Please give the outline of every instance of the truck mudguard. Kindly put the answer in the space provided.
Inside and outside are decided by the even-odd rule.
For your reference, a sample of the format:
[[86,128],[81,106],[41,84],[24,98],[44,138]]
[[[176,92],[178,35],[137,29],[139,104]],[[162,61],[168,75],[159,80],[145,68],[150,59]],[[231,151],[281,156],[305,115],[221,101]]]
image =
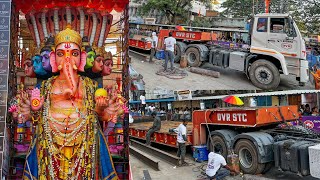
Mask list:
[[[217,135],[221,137],[224,141],[227,147],[227,149],[232,149],[232,143],[235,137],[238,133],[232,130],[228,130],[227,129],[223,130],[219,130],[211,131],[211,136],[213,135]],[[210,136],[209,138],[208,136],[207,147],[209,147],[210,140]]]
[[258,55],[256,54],[251,54],[246,57],[245,65],[245,69],[243,70],[249,79],[248,73],[249,75],[249,73],[248,69],[250,60],[253,59],[257,58]]
[[176,43],[177,52],[176,50],[177,54],[175,56],[174,62],[179,62],[182,56],[182,54],[183,56],[187,48],[187,45],[185,43],[177,41],[177,45]]
[[203,61],[207,61],[208,59],[209,50],[205,45],[199,44],[190,44],[187,46],[187,50],[189,47],[194,47],[198,49],[200,53],[200,58],[201,56],[200,60]]
[[272,136],[270,134],[262,132],[248,132],[250,133],[245,133],[239,134],[235,137],[233,143],[232,142],[232,147],[235,147],[236,142],[241,139],[245,139],[249,140],[254,144],[257,149],[258,155],[258,162],[261,163],[265,163],[270,162],[274,160],[273,151],[273,146],[274,140]]
[[[259,54],[273,57],[279,61],[281,65],[282,70],[284,75],[288,75],[289,74],[288,71],[286,63],[284,56],[284,55],[279,52],[278,52],[275,50],[267,48],[257,47],[253,46],[250,48],[250,52],[256,54],[260,55]],[[271,60],[270,62],[272,62]]]

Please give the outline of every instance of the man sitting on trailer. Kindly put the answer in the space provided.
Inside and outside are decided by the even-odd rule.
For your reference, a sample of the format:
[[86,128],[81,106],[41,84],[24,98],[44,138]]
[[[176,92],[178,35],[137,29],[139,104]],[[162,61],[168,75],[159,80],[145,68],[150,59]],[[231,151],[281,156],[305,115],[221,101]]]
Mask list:
[[210,152],[208,156],[208,164],[206,169],[206,173],[209,179],[212,180],[220,180],[230,175],[230,171],[231,169],[227,164],[225,158],[221,155],[217,153],[221,151],[215,146],[214,148],[214,152]]
[[175,131],[177,132],[177,136],[178,148],[177,156],[180,157],[181,162],[180,165],[182,166],[186,166],[189,164],[184,161],[186,152],[187,133],[187,129],[186,127],[188,123],[189,122],[185,119],[183,119],[183,123],[181,123]]
[[151,136],[155,131],[159,131],[161,128],[161,119],[155,115],[158,113],[155,111],[154,110],[151,114],[151,115],[154,119],[153,125],[148,131],[146,135],[146,145],[150,146],[149,145],[151,144],[150,140]]

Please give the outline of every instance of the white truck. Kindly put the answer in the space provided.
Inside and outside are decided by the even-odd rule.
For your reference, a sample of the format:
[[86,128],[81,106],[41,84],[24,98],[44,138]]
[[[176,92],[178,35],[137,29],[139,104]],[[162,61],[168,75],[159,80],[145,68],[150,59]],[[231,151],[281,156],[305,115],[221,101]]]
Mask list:
[[[306,51],[305,42],[297,26],[289,14],[276,14],[266,13],[264,14],[258,14],[253,17],[250,22],[250,30],[248,31],[217,28],[199,28],[200,29],[211,32],[210,39],[206,33],[196,31],[184,31],[161,29],[159,35],[159,44],[163,47],[163,41],[168,35],[170,31],[177,40],[175,52],[176,56],[175,61],[179,62],[181,58],[184,54],[190,67],[199,67],[204,61],[214,65],[239,71],[243,71],[256,87],[263,89],[273,89],[277,88],[280,82],[280,74],[287,75],[295,75],[299,85],[303,86],[309,80],[308,63],[306,59]],[[220,31],[248,33],[249,42],[247,48],[237,49],[219,47],[208,43],[217,40],[215,34]],[[198,28],[192,27],[195,30]]]

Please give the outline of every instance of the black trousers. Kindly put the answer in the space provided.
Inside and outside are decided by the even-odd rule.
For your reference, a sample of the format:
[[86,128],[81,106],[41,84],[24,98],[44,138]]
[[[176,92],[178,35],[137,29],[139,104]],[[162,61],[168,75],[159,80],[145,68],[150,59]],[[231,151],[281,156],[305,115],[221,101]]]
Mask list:
[[186,144],[184,143],[178,143],[178,148],[177,157],[180,157],[181,161],[181,163],[184,163],[185,156],[186,154]]

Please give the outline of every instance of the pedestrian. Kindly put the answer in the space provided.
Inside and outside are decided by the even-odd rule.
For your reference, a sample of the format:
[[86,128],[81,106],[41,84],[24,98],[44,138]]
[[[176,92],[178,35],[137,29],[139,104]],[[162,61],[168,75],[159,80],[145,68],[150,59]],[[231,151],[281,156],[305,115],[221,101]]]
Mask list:
[[140,95],[141,107],[141,111],[143,117],[145,114],[146,100],[144,93]]
[[155,111],[156,107],[155,108],[154,104],[151,104],[148,108],[149,112],[151,113]]
[[187,127],[188,122],[184,119],[182,123],[177,127],[175,131],[177,132],[177,138],[178,148],[177,157],[181,158],[180,159],[180,166],[186,166],[189,164],[185,162],[186,147],[187,137]]
[[150,58],[149,63],[152,63],[153,61],[153,59],[155,56],[157,48],[158,38],[156,32],[152,32],[152,36],[151,49]]
[[165,50],[164,48],[165,52],[165,60],[164,71],[168,71],[167,70],[168,61],[170,61],[171,65],[171,72],[174,68],[173,64],[174,62],[174,57],[175,59],[174,55],[176,40],[173,36],[172,38],[172,32],[169,32],[169,37],[164,40]]
[[185,108],[185,109],[184,113],[183,111],[184,117],[186,120],[191,120],[191,114],[188,108]]
[[[208,164],[206,170],[206,174],[210,180],[215,180],[213,179],[220,180],[230,175],[230,171],[234,171],[227,165],[225,158],[221,155],[217,153],[220,152],[220,149],[215,146],[214,147],[214,152],[210,152],[208,156]],[[234,172],[237,173],[239,172]]]
[[149,145],[151,144],[150,140],[151,136],[155,131],[159,131],[161,128],[161,119],[155,115],[157,114],[156,111],[153,111],[151,114],[151,115],[154,120],[153,125],[148,131],[146,135],[146,145],[150,146]]
[[179,113],[179,120],[183,120],[184,119],[183,108],[181,107],[178,113]]
[[312,110],[311,114],[312,113],[311,115],[314,116],[318,116],[319,115],[318,110],[318,108],[317,107],[313,107]]
[[311,112],[310,105],[308,104],[305,105],[305,109],[303,115],[304,116],[310,116],[311,114]]

